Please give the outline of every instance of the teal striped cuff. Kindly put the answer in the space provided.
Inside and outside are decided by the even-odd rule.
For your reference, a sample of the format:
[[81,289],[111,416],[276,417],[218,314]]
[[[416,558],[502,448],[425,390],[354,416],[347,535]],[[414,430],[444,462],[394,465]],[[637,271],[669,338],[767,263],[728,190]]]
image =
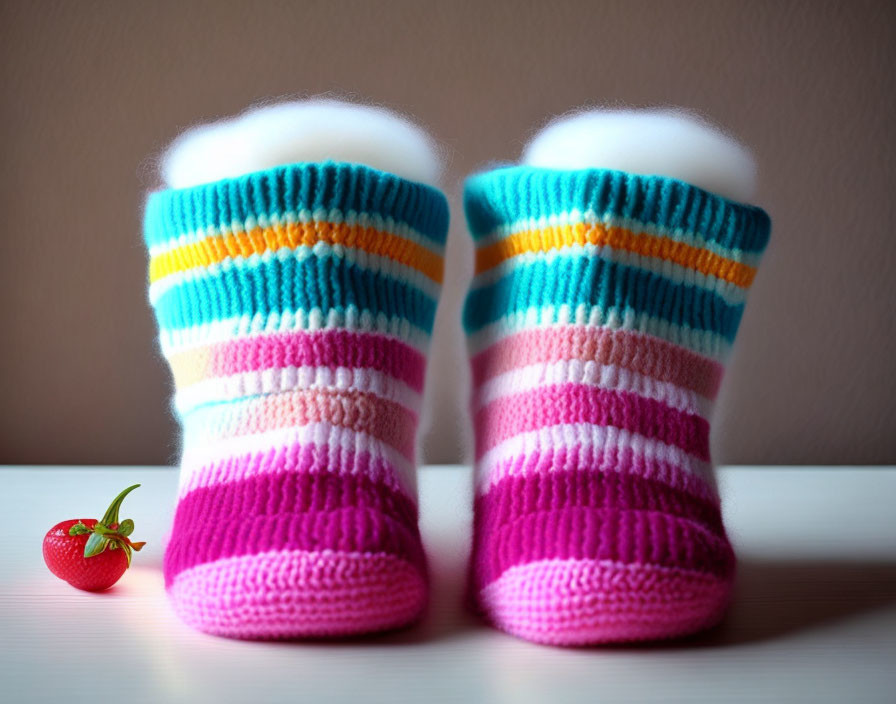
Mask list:
[[374,226],[383,222],[387,229],[408,228],[438,248],[444,247],[448,221],[448,204],[443,194],[435,188],[363,165],[338,162],[316,162],[291,164],[195,187],[154,192],[148,197],[144,221],[145,240],[149,247],[166,244],[183,236],[212,229],[226,231],[265,221],[313,217],[339,223],[365,214]]
[[671,236],[678,232],[689,233],[725,249],[761,253],[767,245],[770,234],[770,218],[761,208],[729,200],[682,181],[660,176],[646,176],[605,169],[561,170],[516,166],[476,174],[466,181],[463,203],[473,239],[480,239],[500,228],[527,220],[549,219],[573,212],[581,214],[593,213],[599,221],[624,221],[655,228]]

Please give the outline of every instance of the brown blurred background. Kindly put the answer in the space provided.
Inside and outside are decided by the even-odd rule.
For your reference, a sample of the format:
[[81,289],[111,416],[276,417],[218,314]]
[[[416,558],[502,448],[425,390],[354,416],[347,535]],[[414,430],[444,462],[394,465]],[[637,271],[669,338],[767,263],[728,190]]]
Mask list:
[[3,2],[0,11],[3,161],[0,190],[4,220],[0,266],[1,384],[0,463],[169,463],[176,460],[177,433],[168,405],[170,379],[156,348],[154,323],[146,299],[146,260],[139,233],[143,192],[156,184],[153,158],[178,131],[194,122],[240,111],[249,103],[274,96],[330,92],[389,105],[419,119],[443,142],[451,159],[446,189],[453,207],[449,281],[439,313],[430,384],[433,409],[423,441],[428,462],[453,462],[462,458],[467,423],[458,391],[464,373],[457,313],[469,257],[458,196],[462,175],[493,159],[513,160],[532,131],[553,114],[587,104],[682,105],[704,113],[754,148],[760,165],[759,203],[774,217],[773,240],[755,283],[715,417],[714,454],[720,463],[896,463],[896,289],[894,126],[896,99],[896,5],[891,2],[705,2],[570,1],[233,2],[229,1],[117,2]]

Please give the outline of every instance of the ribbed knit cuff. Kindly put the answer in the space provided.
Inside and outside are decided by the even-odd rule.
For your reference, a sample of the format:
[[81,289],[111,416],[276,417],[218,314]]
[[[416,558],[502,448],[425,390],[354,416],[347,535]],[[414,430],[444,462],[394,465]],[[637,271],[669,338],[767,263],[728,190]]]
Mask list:
[[565,171],[522,166],[503,168],[473,176],[466,183],[464,202],[467,218],[476,246],[476,277],[464,311],[464,325],[471,335],[499,327],[499,333],[482,332],[486,344],[497,336],[536,325],[578,322],[644,331],[707,356],[721,359],[734,340],[749,287],[770,234],[770,219],[762,209],[726,199],[675,179],[596,169]]
[[145,221],[145,239],[150,249],[195,232],[245,230],[266,223],[297,221],[311,217],[336,223],[357,220],[373,225],[384,224],[389,228],[410,228],[438,249],[443,247],[447,231],[448,207],[444,195],[435,188],[363,165],[337,162],[291,164],[191,188],[166,190],[152,193],[148,199]]
[[362,165],[326,162],[292,164],[196,187],[152,193],[147,201],[144,225],[145,240],[150,253],[150,296],[162,330],[179,330],[235,318],[252,319],[274,315],[347,313],[407,322],[427,335],[431,329],[443,267],[442,258],[448,222],[447,199],[437,189]]
[[468,222],[474,239],[480,240],[500,229],[505,230],[519,223],[534,222],[552,223],[570,215],[605,222],[630,222],[647,229],[653,228],[675,241],[687,242],[699,237],[712,247],[742,252],[748,256],[761,254],[768,242],[770,231],[770,218],[761,208],[732,201],[681,181],[659,176],[645,176],[606,169],[558,170],[521,166],[502,168],[472,176],[465,184],[464,203]]

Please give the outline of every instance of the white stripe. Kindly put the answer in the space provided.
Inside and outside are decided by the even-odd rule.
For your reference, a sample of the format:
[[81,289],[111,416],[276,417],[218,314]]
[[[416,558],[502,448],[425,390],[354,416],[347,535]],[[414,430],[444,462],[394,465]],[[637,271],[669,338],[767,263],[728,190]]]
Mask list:
[[329,447],[357,453],[367,452],[375,459],[381,458],[395,468],[397,476],[371,477],[388,485],[392,489],[399,488],[412,498],[416,496],[416,473],[414,465],[387,444],[367,434],[322,422],[298,427],[290,427],[247,436],[225,439],[208,445],[186,443],[182,454],[179,484],[179,497],[196,488],[217,483],[214,476],[199,471],[203,468],[230,458],[265,452],[276,447],[287,447],[291,445],[313,445],[320,448]]
[[679,228],[670,228],[605,213],[599,214],[592,210],[582,212],[574,209],[567,212],[539,218],[526,218],[503,225],[477,239],[477,246],[481,248],[492,244],[513,234],[561,226],[573,226],[580,223],[587,225],[601,225],[608,228],[619,228],[656,237],[665,237],[688,245],[695,248],[704,249],[720,256],[756,268],[761,258],[761,253],[747,252],[739,248],[727,248],[706,239],[697,233]]
[[347,367],[288,366],[246,371],[228,376],[209,378],[178,389],[173,399],[174,407],[181,415],[185,415],[201,405],[287,391],[319,389],[338,390],[350,390],[371,393],[383,399],[400,404],[414,414],[420,413],[421,395],[402,381],[375,369]]
[[[507,439],[485,453],[476,464],[475,471],[477,493],[483,494],[503,478],[520,474],[518,464],[514,459],[523,458],[550,448],[574,448],[579,447],[613,451],[621,449],[631,448],[633,454],[649,461],[663,461],[714,485],[712,465],[678,448],[624,429],[593,424],[561,424],[519,434]],[[563,467],[552,468],[551,472]]]
[[713,402],[693,391],[619,366],[602,364],[589,360],[572,359],[546,364],[541,363],[514,369],[490,379],[474,393],[475,408],[481,408],[499,399],[534,390],[541,387],[568,383],[585,385],[608,390],[633,393],[642,397],[655,400],[677,410],[707,418],[712,410]]
[[154,257],[184,246],[198,242],[210,237],[220,237],[252,231],[257,228],[281,227],[292,224],[310,224],[314,222],[320,222],[372,228],[404,238],[441,256],[444,252],[444,246],[428,238],[404,223],[365,212],[348,211],[344,214],[340,209],[310,211],[306,209],[296,212],[291,210],[281,214],[263,215],[248,218],[243,222],[235,220],[228,226],[211,225],[186,233],[162,243],[156,244],[149,248],[150,255]]
[[381,313],[375,315],[368,311],[361,311],[354,305],[343,311],[330,309],[325,316],[320,309],[277,312],[272,312],[266,316],[259,314],[252,316],[246,315],[180,329],[160,329],[159,338],[162,353],[167,357],[201,346],[218,344],[249,335],[263,333],[311,332],[325,330],[341,330],[352,332],[374,333],[395,339],[412,347],[422,354],[426,354],[429,344],[429,335],[423,330],[414,326],[401,316],[388,317]]
[[371,254],[361,250],[349,248],[342,245],[331,245],[324,243],[318,243],[312,246],[304,246],[296,248],[283,247],[275,251],[267,251],[262,254],[254,254],[248,257],[230,258],[204,266],[198,266],[170,274],[152,283],[149,288],[149,300],[154,306],[166,292],[181,284],[213,279],[230,270],[245,271],[255,269],[261,264],[271,264],[275,259],[284,262],[293,259],[301,261],[314,257],[325,258],[342,259],[357,267],[376,274],[384,274],[401,283],[413,286],[434,300],[439,297],[440,286],[420,271],[389,258]]
[[745,303],[747,296],[747,290],[721,278],[703,273],[667,260],[613,248],[608,245],[599,246],[588,244],[565,247],[544,252],[527,252],[510,258],[476,276],[473,281],[472,290],[480,289],[494,284],[516,269],[542,261],[550,263],[558,259],[589,258],[598,258],[629,267],[637,268],[663,277],[677,284],[701,288],[717,295],[730,305],[739,305]]
[[605,328],[615,330],[626,330],[650,335],[688,349],[701,355],[723,363],[728,356],[731,346],[724,337],[710,331],[702,331],[683,326],[675,325],[665,320],[651,317],[644,313],[637,313],[631,309],[621,311],[616,308],[605,309],[587,304],[578,304],[574,310],[567,303],[560,306],[547,305],[514,312],[482,328],[468,336],[468,345],[472,355],[477,354],[504,337],[534,328],[546,328],[573,325]]

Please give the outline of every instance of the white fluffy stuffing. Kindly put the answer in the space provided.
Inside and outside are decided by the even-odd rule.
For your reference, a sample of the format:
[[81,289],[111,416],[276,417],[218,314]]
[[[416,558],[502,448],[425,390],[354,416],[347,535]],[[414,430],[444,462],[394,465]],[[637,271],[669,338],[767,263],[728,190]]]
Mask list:
[[437,186],[443,169],[437,143],[423,129],[397,113],[378,107],[332,100],[311,99],[252,108],[239,115],[188,129],[173,142],[162,158],[160,173],[170,188],[185,188],[291,163],[330,160],[363,164],[409,179]]
[[750,201],[755,194],[756,166],[751,152],[728,135],[695,115],[683,111],[667,109],[623,110],[597,109],[559,117],[537,133],[524,149],[522,162],[532,166],[563,169],[605,168],[646,175],[659,175],[679,179],[736,201]]

